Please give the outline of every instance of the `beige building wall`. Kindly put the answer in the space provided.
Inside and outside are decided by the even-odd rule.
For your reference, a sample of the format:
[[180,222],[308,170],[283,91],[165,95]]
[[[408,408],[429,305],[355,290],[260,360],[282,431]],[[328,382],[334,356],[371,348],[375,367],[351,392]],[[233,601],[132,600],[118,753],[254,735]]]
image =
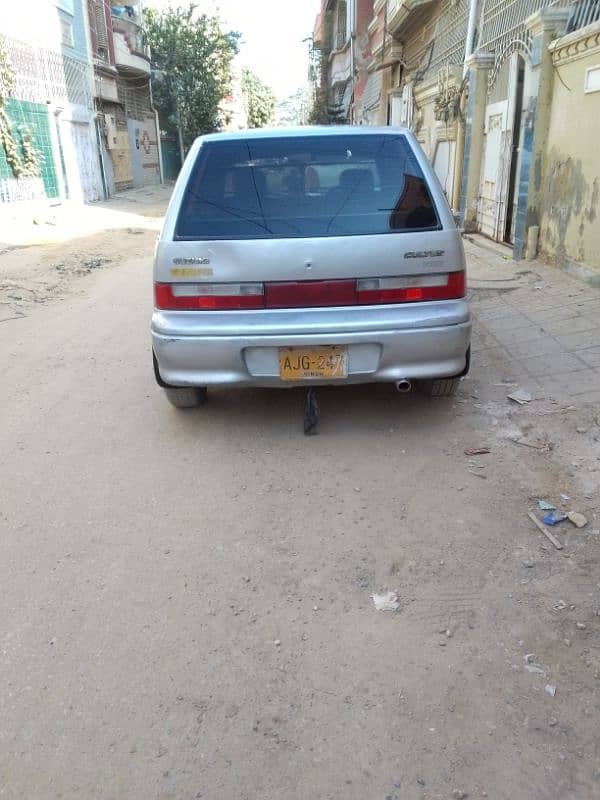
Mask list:
[[600,165],[598,123],[600,119],[600,21],[581,30],[557,40],[551,45],[554,67],[553,99],[542,182],[539,251],[562,266],[583,266],[597,270],[600,278]]

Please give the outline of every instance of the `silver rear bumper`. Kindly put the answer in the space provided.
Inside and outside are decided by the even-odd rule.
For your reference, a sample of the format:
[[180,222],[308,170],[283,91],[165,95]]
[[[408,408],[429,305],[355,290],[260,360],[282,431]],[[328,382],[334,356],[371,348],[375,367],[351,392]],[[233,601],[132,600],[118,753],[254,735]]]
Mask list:
[[391,382],[407,378],[413,380],[459,375],[465,368],[471,333],[470,311],[465,301],[448,301],[413,305],[243,312],[155,312],[152,319],[152,344],[161,380],[173,386],[202,386],[220,384],[240,386],[292,386],[296,384],[280,380],[278,372],[278,347],[326,345],[346,345],[348,349],[348,377],[335,383]]

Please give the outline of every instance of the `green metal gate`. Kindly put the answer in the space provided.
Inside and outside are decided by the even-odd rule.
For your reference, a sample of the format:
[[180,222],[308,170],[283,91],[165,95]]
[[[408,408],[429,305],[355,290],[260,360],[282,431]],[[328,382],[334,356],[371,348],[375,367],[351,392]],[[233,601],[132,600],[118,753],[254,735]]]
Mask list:
[[31,102],[12,99],[7,99],[5,109],[11,126],[12,136],[16,143],[19,156],[22,160],[23,155],[21,143],[22,134],[27,131],[31,134],[32,144],[38,156],[39,170],[39,178],[16,179],[6,159],[4,149],[0,147],[0,202],[22,199],[30,199],[34,189],[31,182],[42,183],[43,193],[48,198],[58,197],[59,191],[53,158],[49,116],[47,106]]

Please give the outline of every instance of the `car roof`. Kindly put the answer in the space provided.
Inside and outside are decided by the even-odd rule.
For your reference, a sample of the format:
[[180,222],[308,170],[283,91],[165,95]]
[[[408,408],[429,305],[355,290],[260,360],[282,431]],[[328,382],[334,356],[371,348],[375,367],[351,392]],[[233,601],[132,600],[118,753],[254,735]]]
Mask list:
[[331,125],[327,126],[310,126],[249,129],[208,134],[198,137],[196,141],[208,142],[213,141],[229,141],[253,139],[276,138],[301,138],[317,136],[366,135],[396,135],[409,133],[407,128],[384,126],[380,127],[343,125]]

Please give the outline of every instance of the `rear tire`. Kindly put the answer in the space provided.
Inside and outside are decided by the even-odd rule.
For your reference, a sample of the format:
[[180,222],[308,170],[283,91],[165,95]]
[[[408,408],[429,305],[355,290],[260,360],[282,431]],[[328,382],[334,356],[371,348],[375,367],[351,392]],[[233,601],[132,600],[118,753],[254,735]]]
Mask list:
[[453,397],[456,393],[460,382],[460,378],[448,378],[444,379],[436,379],[420,381],[418,387],[421,392],[431,397]]
[[185,408],[194,408],[203,404],[206,400],[207,391],[205,387],[172,387],[168,388],[164,388],[165,393],[168,400],[174,407],[182,409]]

